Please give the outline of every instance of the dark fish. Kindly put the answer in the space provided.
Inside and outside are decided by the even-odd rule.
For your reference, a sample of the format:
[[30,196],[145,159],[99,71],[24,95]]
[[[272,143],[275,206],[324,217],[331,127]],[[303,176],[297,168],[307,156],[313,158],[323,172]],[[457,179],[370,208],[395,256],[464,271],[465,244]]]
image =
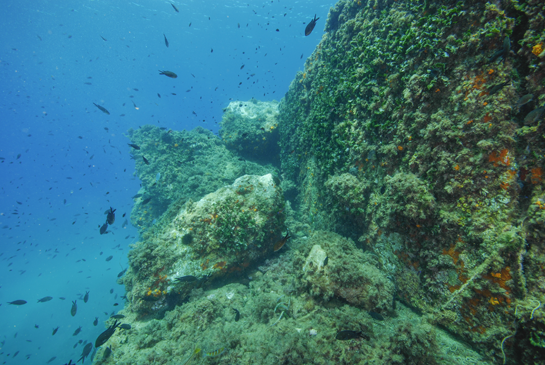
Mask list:
[[140,147],[138,145],[134,144],[128,143],[129,146],[137,150],[140,150]]
[[87,291],[83,299],[85,304],[86,302],[87,304],[89,297],[89,291]]
[[175,279],[179,282],[192,282],[198,280],[198,278],[194,276],[190,275],[185,275],[187,276],[183,276]]
[[314,19],[312,19],[306,27],[305,30],[305,36],[307,36],[311,34],[316,24],[317,20],[321,19],[320,18],[316,18],[316,13]]
[[141,298],[142,300],[150,302],[154,302],[157,301],[161,299],[160,297],[150,296],[145,296]]
[[122,324],[118,327],[125,330],[130,330],[132,328],[130,324]]
[[108,224],[106,221],[100,228],[100,235],[107,233]]
[[164,75],[170,78],[177,78],[177,76],[174,72],[168,71],[163,71],[159,70],[160,74],[159,72],[160,75]]
[[39,325],[35,324],[35,328],[38,329],[39,329]]
[[339,331],[336,336],[337,341],[338,340],[347,340],[359,338],[363,338],[369,340],[369,337],[360,331],[342,330],[344,331]]
[[27,303],[27,301],[23,300],[15,300],[17,301],[8,302],[9,304],[14,305],[23,305]]
[[142,202],[142,205],[144,205],[150,202],[152,198],[151,197],[146,199]]
[[235,322],[238,322],[240,318],[240,313],[237,309],[233,308],[232,308],[235,312]]
[[84,348],[82,352],[81,358],[77,361],[78,363],[81,359],[83,364],[85,359],[88,356],[92,349],[93,348],[92,343],[87,343]]
[[110,261],[113,257],[112,254],[110,257],[109,255],[106,259],[106,261]]
[[504,39],[503,46],[504,56],[504,62],[510,52],[510,41],[509,37],[506,36]]
[[488,92],[490,96],[495,94],[499,91],[505,86],[510,83],[510,81],[506,81],[506,82],[493,86],[492,86],[488,88]]
[[47,296],[45,297],[44,297],[38,300],[38,302],[47,302],[53,299],[51,296]]
[[169,43],[167,39],[165,34],[162,35],[164,35],[164,39],[166,47],[168,48],[169,47]]
[[143,160],[146,165],[149,165],[150,164],[148,160],[143,156],[142,155]]
[[171,3],[171,5],[174,9],[176,12],[180,12],[179,11],[175,5]]
[[502,49],[501,49],[492,54],[492,56],[488,59],[487,63],[491,63],[493,62],[498,58],[504,54],[504,50]]
[[532,101],[533,99],[533,94],[528,94],[520,98],[517,102],[515,106],[518,108],[519,108],[524,105]]
[[384,317],[380,314],[376,312],[372,311],[369,311],[368,313],[372,318],[377,320],[382,321],[384,320]]
[[115,213],[116,209],[113,209],[111,206],[109,211],[107,211],[107,222],[110,226],[111,225],[115,222]]
[[326,256],[325,260],[324,258],[323,266],[325,267],[328,263],[328,256]]
[[74,316],[76,315],[77,311],[77,306],[76,301],[73,301],[73,304],[71,308],[71,315]]
[[115,314],[117,315],[113,315],[109,318],[114,319],[120,319],[125,318],[125,316],[121,314]]
[[110,112],[108,110],[101,106],[94,103],[93,103],[96,107],[104,113],[110,115]]
[[77,328],[73,334],[73,336],[74,336],[78,335],[81,331],[82,326],[81,328],[81,326]]
[[123,276],[127,270],[127,268],[125,269],[118,274],[117,277],[119,278]]
[[112,294],[114,290],[112,289],[114,288],[110,289],[110,294]]
[[98,317],[95,317],[95,321],[94,319],[93,324],[95,326],[97,326],[98,322]]
[[95,342],[95,347],[97,347],[97,348],[101,346],[108,341],[108,340],[115,332],[115,331],[118,326],[118,321],[114,321],[116,322],[98,336]]
[[99,36],[105,41],[106,41],[108,40],[103,37],[104,36]]
[[57,332],[59,328],[59,327],[55,328],[54,327],[52,334],[53,335],[55,335]]
[[111,351],[111,346],[110,346],[106,348],[103,353],[102,361],[104,361],[111,355],[112,349]]
[[288,232],[285,237],[284,237],[276,243],[273,247],[273,251],[275,252],[281,249],[287,241],[292,236],[289,236],[289,232]]
[[540,119],[541,116],[545,110],[545,106],[536,109],[529,113],[524,119],[524,123],[526,124],[530,124],[535,122]]

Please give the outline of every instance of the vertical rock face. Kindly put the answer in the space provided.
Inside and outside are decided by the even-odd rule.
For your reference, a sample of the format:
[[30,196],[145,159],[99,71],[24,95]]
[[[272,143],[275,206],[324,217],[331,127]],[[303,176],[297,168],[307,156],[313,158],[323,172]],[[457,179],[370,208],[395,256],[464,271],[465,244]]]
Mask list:
[[281,239],[285,219],[283,194],[273,176],[270,174],[262,176],[245,175],[239,178],[232,184],[207,195],[197,202],[189,202],[181,207],[172,206],[171,211],[159,224],[158,228],[142,242],[138,243],[129,255],[130,270],[124,280],[128,287],[127,296],[130,300],[131,309],[143,315],[162,311],[184,300],[190,290],[200,286],[207,280],[220,277],[243,270],[260,258],[273,251],[274,244]]
[[502,361],[502,339],[516,332],[517,344],[508,339],[503,347],[509,357],[521,352],[522,361],[545,360],[537,351],[545,336],[535,331],[532,310],[542,301],[545,290],[539,283],[543,280],[545,204],[542,175],[545,158],[545,146],[542,142],[545,68],[544,60],[545,26],[543,8],[536,2],[484,2],[346,1],[338,2],[330,12],[322,41],[295,78],[279,107],[281,160],[284,177],[300,188],[297,200],[313,228],[332,230],[357,237],[362,244],[378,256],[381,266],[397,283],[398,297],[480,348],[485,353]]

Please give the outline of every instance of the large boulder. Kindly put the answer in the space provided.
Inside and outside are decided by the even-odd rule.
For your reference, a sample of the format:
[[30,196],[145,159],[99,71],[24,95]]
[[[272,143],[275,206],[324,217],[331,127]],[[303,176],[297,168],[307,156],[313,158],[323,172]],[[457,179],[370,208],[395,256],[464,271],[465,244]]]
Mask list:
[[324,231],[317,231],[311,238],[309,244],[313,246],[303,266],[304,280],[308,283],[310,294],[328,300],[335,297],[345,300],[351,305],[371,311],[386,313],[391,312],[394,292],[394,285],[373,263],[371,259],[355,246],[354,242],[335,233]]
[[174,204],[165,214],[162,219],[129,254],[130,269],[123,282],[127,285],[127,295],[132,309],[144,315],[159,312],[178,303],[184,299],[188,292],[208,280],[243,270],[256,260],[273,251],[273,245],[281,239],[285,219],[284,208],[285,202],[277,179],[270,174],[262,176],[246,175],[236,179],[234,183],[207,195],[197,202],[190,201],[180,206]]

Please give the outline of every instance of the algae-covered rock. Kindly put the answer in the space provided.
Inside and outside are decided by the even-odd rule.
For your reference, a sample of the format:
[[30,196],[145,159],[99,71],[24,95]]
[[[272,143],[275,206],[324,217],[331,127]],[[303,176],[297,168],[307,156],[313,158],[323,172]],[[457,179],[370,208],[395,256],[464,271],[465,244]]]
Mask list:
[[314,245],[303,266],[304,278],[309,284],[311,294],[315,296],[322,296],[326,301],[334,296],[344,299],[352,305],[357,306],[369,311],[386,312],[391,310],[394,291],[394,286],[380,270],[376,268],[356,246],[353,242],[334,233],[323,231],[317,231],[311,238],[309,244]]
[[142,314],[159,312],[181,301],[190,290],[203,284],[206,280],[243,270],[259,258],[272,251],[273,245],[281,238],[285,219],[283,195],[277,180],[270,174],[262,176],[248,175],[239,178],[232,184],[207,195],[197,202],[189,201],[176,211],[176,205],[167,212],[160,223],[158,228],[151,231],[143,242],[138,243],[129,255],[130,269],[124,280],[127,285],[127,296],[130,300],[132,309]]
[[136,176],[141,180],[142,186],[135,198],[135,204],[131,213],[131,223],[139,229],[141,233],[150,228],[168,208],[170,204],[179,200],[184,202],[190,199],[195,201],[244,175],[264,175],[271,172],[277,175],[276,169],[271,166],[265,167],[250,161],[241,161],[225,147],[224,143],[210,131],[200,127],[190,131],[179,131],[167,130],[151,125],[145,125],[136,130],[131,129],[127,132],[132,142],[141,148],[138,150],[131,148],[131,152],[134,158],[136,167]]
[[274,101],[264,102],[252,98],[250,101],[232,101],[225,110],[221,124],[220,134],[228,149],[248,158],[259,160],[263,162],[278,163],[278,132],[276,129],[278,125],[277,117],[278,113],[278,102]]

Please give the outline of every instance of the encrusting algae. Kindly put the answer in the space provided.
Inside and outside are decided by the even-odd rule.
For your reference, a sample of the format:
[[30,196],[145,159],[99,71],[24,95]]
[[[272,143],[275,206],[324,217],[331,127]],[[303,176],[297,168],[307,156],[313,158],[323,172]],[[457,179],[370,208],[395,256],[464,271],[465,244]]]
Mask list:
[[[124,315],[132,330],[115,332],[108,340],[114,350],[105,362],[118,364],[167,362],[187,364],[215,356],[218,363],[255,364],[306,364],[314,360],[326,363],[408,363],[447,364],[470,363],[545,363],[545,329],[543,276],[545,272],[545,196],[542,170],[545,165],[544,122],[545,106],[543,48],[545,18],[539,2],[492,2],[364,1],[340,0],[329,12],[324,35],[280,102],[231,102],[222,121],[221,139],[201,129],[193,132],[162,131],[149,125],[130,132],[136,167],[143,184],[130,219],[140,228],[141,239],[129,253],[130,269],[120,280],[127,287],[127,303]],[[204,164],[203,154],[213,162]]]

